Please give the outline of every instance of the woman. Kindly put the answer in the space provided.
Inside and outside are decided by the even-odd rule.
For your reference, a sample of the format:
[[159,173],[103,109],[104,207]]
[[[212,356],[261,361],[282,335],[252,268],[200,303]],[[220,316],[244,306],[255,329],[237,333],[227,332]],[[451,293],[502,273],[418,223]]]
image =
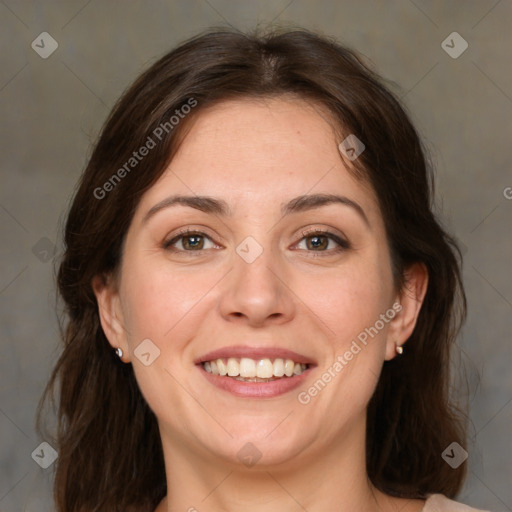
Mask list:
[[432,180],[418,136],[400,104],[356,54],[327,39],[305,31],[250,36],[230,31],[214,31],[190,40],[160,59],[131,86],[111,113],[83,175],[69,213],[58,283],[69,319],[63,331],[65,347],[47,388],[49,394],[59,382],[59,455],[55,483],[57,511],[335,511],[412,511],[474,510],[452,501],[463,484],[465,463],[447,464],[465,445],[465,419],[452,405],[448,393],[449,353],[466,310],[456,247],[432,214]]

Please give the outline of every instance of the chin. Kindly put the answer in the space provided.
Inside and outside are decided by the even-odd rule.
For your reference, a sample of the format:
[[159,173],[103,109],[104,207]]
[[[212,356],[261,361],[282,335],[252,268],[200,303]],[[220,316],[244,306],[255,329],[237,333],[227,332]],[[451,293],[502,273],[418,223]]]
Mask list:
[[271,421],[258,421],[249,429],[237,429],[233,424],[230,433],[234,436],[227,441],[225,435],[216,446],[210,445],[210,451],[232,464],[243,465],[250,468],[257,464],[260,468],[286,464],[298,457],[311,443],[288,425],[284,428],[276,428],[279,422]]

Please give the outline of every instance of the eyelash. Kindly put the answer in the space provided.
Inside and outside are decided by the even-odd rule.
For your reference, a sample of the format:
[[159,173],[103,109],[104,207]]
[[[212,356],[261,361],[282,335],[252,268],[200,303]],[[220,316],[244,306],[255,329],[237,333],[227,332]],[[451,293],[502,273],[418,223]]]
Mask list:
[[[320,237],[325,237],[337,243],[338,247],[330,250],[320,251],[306,250],[310,252],[312,257],[317,257],[328,256],[342,252],[352,248],[349,242],[328,231],[314,229],[312,230],[301,232],[302,238],[297,243],[301,242],[303,239],[315,236]],[[187,228],[187,229],[181,231],[170,240],[164,241],[163,248],[171,252],[190,253],[200,253],[206,249],[202,249],[195,251],[191,250],[177,249],[171,246],[181,239],[194,235],[204,237],[214,242],[208,235],[199,231],[192,230]]]

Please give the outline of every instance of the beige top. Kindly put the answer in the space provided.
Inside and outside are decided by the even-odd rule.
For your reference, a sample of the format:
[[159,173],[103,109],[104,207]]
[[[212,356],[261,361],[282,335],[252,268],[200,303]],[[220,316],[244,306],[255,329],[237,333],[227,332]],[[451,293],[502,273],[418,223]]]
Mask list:
[[422,512],[490,512],[479,509],[476,509],[449,499],[444,496],[440,494],[433,494],[426,500],[424,508],[423,507]]

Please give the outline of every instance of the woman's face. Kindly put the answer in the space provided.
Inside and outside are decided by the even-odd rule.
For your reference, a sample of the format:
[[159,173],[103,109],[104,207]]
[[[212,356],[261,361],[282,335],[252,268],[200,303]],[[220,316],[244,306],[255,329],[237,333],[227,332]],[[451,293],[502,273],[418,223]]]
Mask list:
[[[132,363],[140,389],[157,417],[165,449],[181,450],[205,459],[264,464],[311,460],[327,448],[364,438],[365,412],[385,359],[393,358],[395,342],[403,343],[407,335],[393,282],[389,251],[382,217],[373,190],[350,174],[339,153],[337,141],[325,113],[298,99],[245,100],[228,101],[201,111],[165,173],[142,197],[127,234],[118,285],[99,292],[103,326],[112,345],[123,347],[123,359]],[[326,196],[342,198],[326,202]],[[179,195],[188,199],[173,201]]]

